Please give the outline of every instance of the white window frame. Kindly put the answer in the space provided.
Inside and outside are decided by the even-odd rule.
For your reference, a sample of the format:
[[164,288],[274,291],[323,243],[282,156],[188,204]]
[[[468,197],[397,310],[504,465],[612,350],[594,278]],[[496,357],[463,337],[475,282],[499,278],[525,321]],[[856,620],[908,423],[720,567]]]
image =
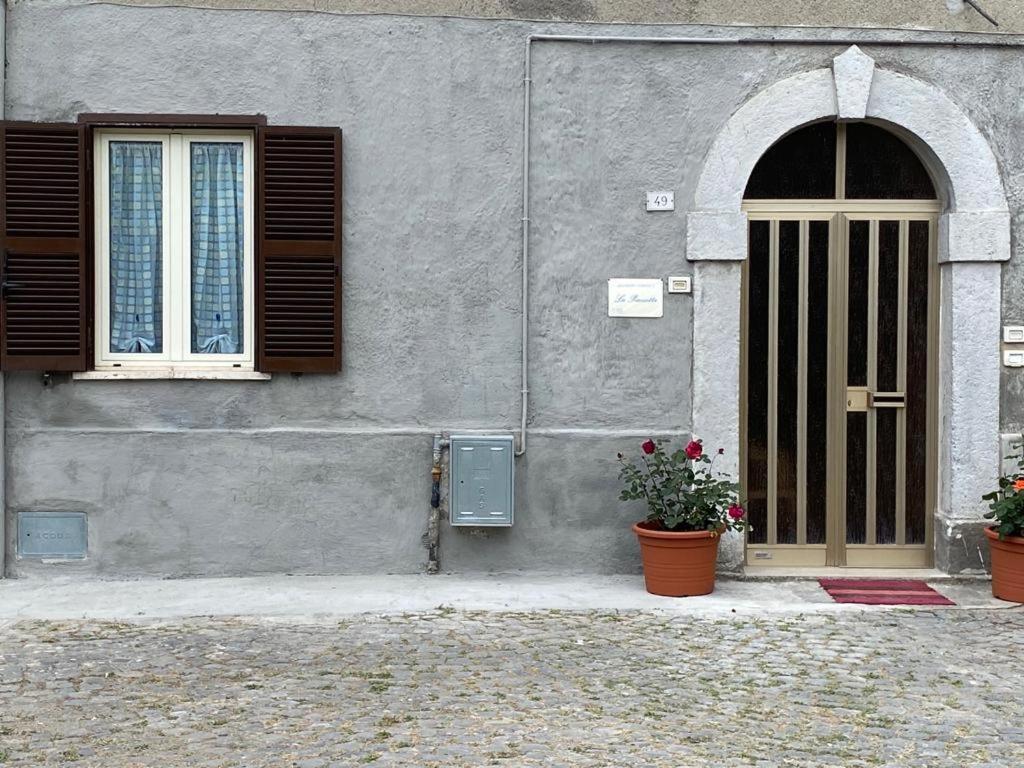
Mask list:
[[[254,371],[255,317],[254,208],[253,136],[251,132],[208,130],[139,130],[135,131],[97,131],[94,147],[96,160],[95,185],[96,276],[95,295],[96,316],[95,367],[97,372],[119,373],[122,378],[134,373],[146,378],[182,378],[193,372],[201,379],[222,372],[227,376]],[[163,146],[163,223],[162,252],[163,350],[159,353],[117,353],[110,350],[110,249],[109,148],[112,141],[160,142]],[[243,352],[236,354],[204,354],[191,352],[191,146],[193,142],[241,143],[243,147],[243,278]]]

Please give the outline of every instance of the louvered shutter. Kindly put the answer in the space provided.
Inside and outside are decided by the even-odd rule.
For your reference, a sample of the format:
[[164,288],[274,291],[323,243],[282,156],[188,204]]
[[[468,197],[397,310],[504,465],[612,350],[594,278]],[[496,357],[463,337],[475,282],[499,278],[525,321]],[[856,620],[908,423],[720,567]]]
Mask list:
[[335,372],[341,369],[341,194],[342,150],[341,131],[333,128],[268,127],[259,129],[259,221],[260,237],[257,272],[259,346],[258,367],[260,371]]
[[88,308],[85,196],[85,129],[75,124],[0,123],[0,189],[4,195],[0,210],[0,247],[3,253],[0,292],[0,368],[5,370],[78,371],[88,368]]

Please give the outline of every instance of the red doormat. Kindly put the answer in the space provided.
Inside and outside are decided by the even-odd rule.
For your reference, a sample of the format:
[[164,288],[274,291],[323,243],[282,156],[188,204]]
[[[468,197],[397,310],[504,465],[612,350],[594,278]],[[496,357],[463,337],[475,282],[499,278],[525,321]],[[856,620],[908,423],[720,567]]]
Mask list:
[[924,581],[910,580],[868,580],[846,579],[819,579],[819,585],[838,603],[856,603],[874,605],[955,605],[955,603],[929,586]]

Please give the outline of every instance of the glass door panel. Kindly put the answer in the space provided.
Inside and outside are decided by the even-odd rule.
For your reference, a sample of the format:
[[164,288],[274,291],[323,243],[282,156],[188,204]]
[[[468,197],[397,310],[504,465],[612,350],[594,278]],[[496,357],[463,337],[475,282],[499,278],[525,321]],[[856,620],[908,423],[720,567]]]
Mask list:
[[929,500],[929,466],[928,445],[929,423],[929,343],[934,335],[930,327],[930,262],[932,229],[927,221],[910,221],[908,228],[906,323],[905,434],[905,524],[906,544],[927,544],[927,512]]
[[811,565],[816,558],[823,564],[827,532],[827,433],[829,421],[829,332],[830,220],[793,220],[751,221],[745,296],[746,383],[744,488],[751,526],[748,543],[766,547],[754,559],[773,560],[772,547],[816,547],[816,553],[800,561]]
[[806,415],[805,420],[806,447],[804,455],[806,498],[805,506],[806,522],[806,543],[824,545],[827,539],[827,497],[829,406],[829,335],[830,225],[828,221],[809,221],[808,226],[808,254],[806,274],[806,355],[805,388]]
[[930,262],[932,222],[926,220],[888,219],[848,220],[845,273],[847,338],[845,468],[845,547],[839,554],[838,561],[853,565],[925,565],[927,557],[928,459],[928,348],[930,336]]
[[745,497],[751,529],[748,535],[748,541],[762,544],[767,543],[768,515],[768,471],[769,345],[771,336],[769,331],[771,258],[770,251],[774,227],[767,221],[752,221],[750,225],[746,288],[746,358],[747,362],[746,403]]

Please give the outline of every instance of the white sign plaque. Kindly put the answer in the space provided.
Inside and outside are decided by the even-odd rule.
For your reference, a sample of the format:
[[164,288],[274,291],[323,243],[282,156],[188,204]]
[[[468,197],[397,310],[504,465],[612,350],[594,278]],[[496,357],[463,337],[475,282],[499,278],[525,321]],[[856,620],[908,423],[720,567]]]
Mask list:
[[663,316],[663,281],[659,279],[613,278],[608,280],[608,317],[628,317],[659,318]]
[[674,191],[651,191],[646,193],[646,211],[674,211]]

